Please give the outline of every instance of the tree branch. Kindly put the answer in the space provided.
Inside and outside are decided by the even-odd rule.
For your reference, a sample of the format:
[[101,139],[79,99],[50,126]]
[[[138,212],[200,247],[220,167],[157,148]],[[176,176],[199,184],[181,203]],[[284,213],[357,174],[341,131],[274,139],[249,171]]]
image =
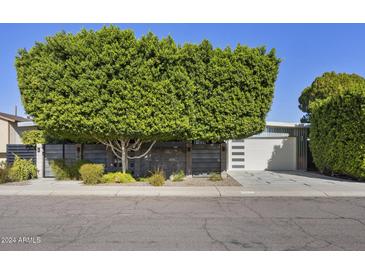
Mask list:
[[142,144],[142,141],[138,140],[132,145],[133,146],[126,149],[129,151],[138,151],[140,148]]
[[150,146],[146,151],[146,152],[140,155],[136,156],[127,156],[128,159],[134,159],[141,158],[148,154],[152,148],[153,146],[156,142],[157,141],[153,141]]
[[119,153],[118,154],[115,150],[114,146],[110,146],[111,149],[115,156],[116,156],[121,159],[123,157],[119,154],[120,153],[121,153],[118,149],[117,151],[119,152]]

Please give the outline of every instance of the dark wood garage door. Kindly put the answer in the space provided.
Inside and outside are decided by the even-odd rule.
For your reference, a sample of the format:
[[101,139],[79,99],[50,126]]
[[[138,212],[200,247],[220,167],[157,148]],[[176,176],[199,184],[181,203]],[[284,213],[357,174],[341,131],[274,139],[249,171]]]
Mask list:
[[192,144],[192,174],[196,176],[199,175],[207,175],[213,172],[221,172],[221,144]]

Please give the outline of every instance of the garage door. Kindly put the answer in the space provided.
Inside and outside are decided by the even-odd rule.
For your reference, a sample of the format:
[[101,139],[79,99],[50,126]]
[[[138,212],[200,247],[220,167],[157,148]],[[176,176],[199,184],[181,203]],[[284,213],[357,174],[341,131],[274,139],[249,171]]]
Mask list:
[[296,137],[264,138],[260,138],[250,138],[242,140],[235,140],[231,142],[230,169],[259,170],[296,170]]
[[245,170],[296,170],[296,137],[288,137],[286,138],[254,138],[245,140]]

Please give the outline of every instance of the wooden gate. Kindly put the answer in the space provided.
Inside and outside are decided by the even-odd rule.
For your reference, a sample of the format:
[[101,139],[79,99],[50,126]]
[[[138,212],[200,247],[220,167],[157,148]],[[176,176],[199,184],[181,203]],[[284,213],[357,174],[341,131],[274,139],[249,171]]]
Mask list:
[[214,172],[221,172],[221,144],[216,144],[218,143],[213,144],[197,143],[192,143],[192,175],[207,175]]
[[44,177],[54,177],[54,175],[51,169],[51,162],[54,160],[63,159],[64,157],[64,145],[62,144],[48,144],[44,145]]

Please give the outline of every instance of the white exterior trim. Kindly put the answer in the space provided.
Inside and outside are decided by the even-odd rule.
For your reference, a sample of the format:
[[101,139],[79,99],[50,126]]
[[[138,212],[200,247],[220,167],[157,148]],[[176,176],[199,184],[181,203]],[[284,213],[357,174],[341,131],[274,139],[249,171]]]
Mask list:
[[19,127],[25,127],[38,126],[32,121],[27,121],[25,122],[18,122],[17,125]]
[[308,123],[302,123],[284,122],[280,122],[266,121],[266,126],[279,127],[289,127],[293,128],[297,127],[304,128],[310,127],[310,124]]

